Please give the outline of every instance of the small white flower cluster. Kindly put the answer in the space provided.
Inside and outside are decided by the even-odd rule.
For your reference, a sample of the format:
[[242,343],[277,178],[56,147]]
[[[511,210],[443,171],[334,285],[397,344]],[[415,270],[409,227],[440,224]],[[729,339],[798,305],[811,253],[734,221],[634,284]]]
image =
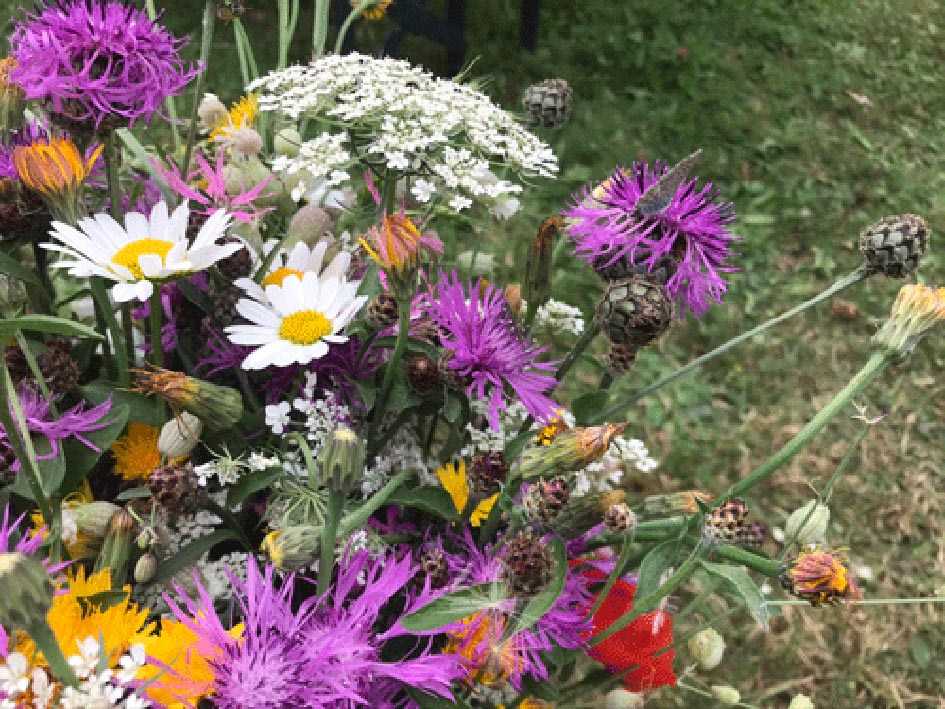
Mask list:
[[599,460],[587,466],[575,474],[572,494],[580,496],[593,492],[606,492],[615,488],[621,483],[624,473],[632,467],[642,473],[648,473],[658,466],[658,462],[651,457],[645,444],[640,440],[616,436],[608,452]]
[[382,488],[395,473],[405,469],[413,469],[417,471],[420,480],[425,484],[436,484],[436,478],[431,472],[436,466],[424,460],[422,450],[416,438],[407,428],[400,428],[390,442],[384,449],[383,454],[377,457],[372,466],[366,468],[361,484],[362,492],[366,498]]
[[558,300],[551,299],[537,310],[535,318],[537,326],[550,332],[557,333],[564,332],[576,336],[583,334],[585,327],[584,317],[580,309]]
[[206,487],[215,476],[222,486],[232,485],[238,481],[241,476],[248,473],[261,472],[280,464],[279,458],[274,456],[266,456],[257,452],[251,453],[245,461],[240,456],[234,457],[226,450],[216,458],[206,463],[195,466],[194,470],[198,479],[198,484],[202,487]]
[[419,177],[410,188],[416,199],[425,203],[437,192],[456,212],[467,208],[475,201],[483,201],[501,217],[515,211],[518,205],[513,196],[521,191],[521,185],[496,176],[491,167],[502,166],[522,177],[553,177],[559,168],[551,148],[478,90],[451,80],[439,79],[405,61],[351,54],[323,56],[307,66],[295,66],[269,74],[251,83],[246,90],[258,93],[261,110],[280,112],[293,119],[312,117],[343,125],[345,129],[303,143],[297,158],[279,157],[273,168],[290,175],[305,170],[324,179],[341,168],[342,153],[354,153],[366,163],[379,164],[394,172]]
[[[478,454],[493,450],[502,450],[508,442],[516,437],[521,426],[528,417],[528,411],[521,402],[516,401],[509,404],[507,408],[500,412],[499,418],[500,426],[498,430],[493,430],[491,426],[472,423],[467,424],[467,432],[471,441],[459,453],[462,458],[469,459]],[[474,416],[474,420],[485,421],[488,413],[488,400],[478,399],[469,402]]]
[[26,657],[18,652],[10,653],[0,664],[0,709],[18,709],[22,707],[33,709],[103,709],[109,707],[122,707],[126,709],[145,709],[152,706],[149,701],[139,696],[129,687],[146,661],[144,646],[140,644],[133,645],[119,660],[120,669],[116,672],[103,665],[102,650],[98,641],[93,636],[77,643],[80,654],[69,656],[68,661],[80,681],[78,687],[63,687],[60,694],[58,684],[39,666],[30,671]]
[[293,157],[282,155],[278,156],[273,160],[272,169],[276,172],[282,173],[292,185],[291,194],[293,200],[299,201],[305,193],[314,189],[325,189],[339,186],[351,178],[346,169],[353,163],[352,156],[346,146],[349,140],[348,134],[344,132],[334,134],[325,132],[302,144],[297,155]]

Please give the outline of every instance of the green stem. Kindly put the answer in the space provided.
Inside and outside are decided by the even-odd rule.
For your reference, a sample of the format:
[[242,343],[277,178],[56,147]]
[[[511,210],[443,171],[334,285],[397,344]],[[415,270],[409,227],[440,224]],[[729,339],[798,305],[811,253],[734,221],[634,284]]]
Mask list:
[[735,337],[678,369],[656,382],[633,393],[596,417],[594,423],[601,423],[611,419],[641,399],[701,366],[708,361],[731,350],[743,342],[756,336],[779,324],[788,320],[841,291],[867,278],[875,272],[870,267],[865,264],[838,281],[821,293],[778,316],[762,323],[756,327]]
[[[155,284],[150,301],[150,311],[149,315],[150,325],[151,363],[158,368],[162,368],[164,364],[164,358],[162,332],[163,306],[161,296],[161,285]],[[159,423],[164,420],[164,402],[160,397],[156,397],[156,404]]]
[[53,631],[44,618],[42,621],[32,623],[26,628],[26,632],[36,645],[37,649],[41,652],[46,662],[58,680],[71,687],[77,687],[79,682],[72,668],[65,657]]
[[313,58],[319,58],[324,55],[327,38],[328,30],[330,6],[330,0],[315,0],[314,7],[313,50]]
[[196,78],[193,103],[190,114],[190,122],[188,128],[187,140],[184,152],[179,168],[182,175],[186,176],[190,170],[190,163],[197,135],[198,111],[202,96],[203,89],[212,43],[216,13],[216,0],[207,0],[204,10],[202,22],[202,34],[200,56],[202,69]]
[[791,459],[862,391],[894,358],[894,354],[884,350],[874,352],[869,360],[841,391],[823,408],[789,441],[778,451],[750,474],[730,487],[728,491],[715,501],[715,507],[734,497],[740,496],[763,481]]
[[634,540],[634,529],[626,535],[626,539],[623,541],[619,555],[615,563],[612,571],[609,575],[604,586],[599,593],[597,598],[588,614],[592,619],[606,599],[612,588],[622,573],[623,568],[629,559]]
[[[168,97],[165,101],[165,105],[169,119],[167,123],[171,129],[171,133],[176,152],[179,152],[181,145],[181,140],[178,128],[178,116],[177,105],[174,97]],[[145,5],[148,16],[152,21],[158,20],[158,13],[155,5],[154,0],[146,0]]]
[[334,53],[340,55],[342,51],[342,46],[347,33],[352,23],[358,19],[366,10],[376,4],[376,0],[361,0],[361,2],[350,12],[340,28],[334,47]]
[[289,31],[289,11],[288,0],[277,0],[279,33],[278,60],[277,70],[281,70],[285,68],[288,62],[288,49],[290,40]]
[[536,302],[532,301],[527,303],[527,307],[525,316],[522,322],[524,328],[529,329],[531,326],[537,314],[538,310],[540,306]]
[[387,362],[381,388],[375,404],[368,440],[368,450],[374,450],[377,430],[383,419],[394,380],[397,367],[405,351],[408,338],[410,318],[410,301],[406,299],[398,299],[399,327],[394,349],[390,358]]
[[41,370],[23,333],[18,330],[15,335],[16,341],[26,360],[29,369],[35,379],[41,393],[48,403],[49,409],[55,418],[59,418],[59,413],[50,391],[46,383]]
[[[899,598],[864,599],[848,601],[841,599],[841,602],[853,606],[862,606],[877,605],[881,606],[894,605],[915,605],[945,603],[945,596],[937,596],[933,597]],[[763,602],[765,606],[776,607],[795,606],[812,607],[809,601],[799,600],[772,600]]]
[[98,330],[104,335],[106,331],[111,335],[111,340],[115,347],[115,358],[112,357],[107,336],[102,342],[103,357],[108,375],[113,380],[117,379],[121,386],[127,387],[130,383],[130,369],[126,351],[122,345],[122,333],[107,293],[103,279],[99,277],[92,277],[89,282],[93,300]]
[[320,543],[320,555],[317,580],[317,597],[322,597],[327,591],[330,584],[334,560],[335,543],[344,502],[344,494],[335,490],[328,489],[327,516]]
[[[38,241],[32,241],[32,247],[37,274],[41,285],[40,302],[42,306],[42,312],[48,312],[55,315],[54,307],[55,301],[55,290],[49,277],[48,258],[46,250],[41,247]],[[70,222],[73,226],[76,222]]]
[[[371,515],[377,511],[403,483],[407,481],[411,475],[415,474],[415,471],[407,469],[400,472],[392,478],[387,484],[353,512],[342,519],[339,526],[340,535],[344,536],[350,534],[363,525]],[[390,537],[386,537],[389,542]]]

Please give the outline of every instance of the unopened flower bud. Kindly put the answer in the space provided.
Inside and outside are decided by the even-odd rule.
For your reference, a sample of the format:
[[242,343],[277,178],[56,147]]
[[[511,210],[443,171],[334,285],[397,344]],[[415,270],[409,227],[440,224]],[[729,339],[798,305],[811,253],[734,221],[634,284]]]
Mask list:
[[524,478],[550,476],[583,468],[604,456],[614,439],[625,431],[627,424],[606,424],[598,426],[569,429],[561,433],[548,445],[527,449],[520,459],[519,470]]
[[37,623],[44,623],[52,604],[54,589],[48,574],[42,563],[20,552],[0,553],[0,620],[0,624],[9,630],[27,628]]
[[101,540],[106,536],[110,521],[121,508],[114,504],[104,501],[97,501],[92,503],[78,504],[72,510],[72,514],[76,522],[77,530],[93,538]]
[[706,628],[688,640],[688,649],[693,658],[703,670],[712,670],[720,664],[724,654],[725,642],[721,635],[714,628]]
[[621,502],[608,507],[604,515],[604,524],[607,530],[612,533],[624,533],[634,529],[636,525],[636,516],[626,503]]
[[95,562],[94,571],[99,572],[108,569],[111,573],[111,581],[114,588],[121,588],[125,583],[130,562],[134,534],[135,520],[127,509],[121,508],[110,520],[101,550]]
[[553,249],[564,223],[563,217],[553,216],[543,221],[540,225],[536,235],[531,241],[526,263],[526,275],[522,290],[524,299],[533,306],[540,306],[546,303],[551,295],[553,263]]
[[298,156],[302,140],[301,135],[297,129],[293,127],[286,127],[279,130],[274,137],[273,146],[274,151],[277,155],[292,158]]
[[27,302],[27,295],[26,288],[20,280],[6,274],[0,274],[0,312],[7,312],[11,313],[17,310]]
[[554,78],[545,80],[530,86],[525,90],[522,100],[523,108],[529,123],[533,127],[542,126],[550,128],[559,128],[565,124],[569,118],[573,102],[573,90],[565,80],[560,78]]
[[155,367],[147,370],[140,369],[132,370],[136,373],[135,391],[158,396],[168,403],[172,409],[188,411],[202,421],[209,427],[216,430],[224,430],[230,428],[243,416],[243,404],[240,392],[232,388],[217,385],[176,372]]
[[522,289],[521,284],[510,284],[506,286],[504,293],[506,302],[507,302],[513,314],[517,316],[520,315],[523,306]]
[[665,516],[683,514],[696,514],[699,510],[698,501],[709,503],[713,498],[712,494],[695,491],[682,491],[663,495],[656,495],[643,498],[643,513],[650,516]]
[[246,157],[256,157],[263,150],[263,140],[259,133],[253,128],[244,127],[233,132],[229,140],[230,146],[234,153]]
[[929,230],[925,221],[922,217],[912,214],[905,214],[885,217],[863,231],[860,236],[860,248],[867,262],[874,270],[891,277],[904,278],[915,270],[928,248],[930,240]]
[[820,544],[824,542],[830,518],[830,510],[828,506],[813,499],[802,507],[796,510],[788,517],[785,527],[785,535],[788,540],[792,540],[803,546]]
[[485,276],[491,273],[495,266],[495,258],[493,255],[484,253],[477,251],[468,250],[457,254],[456,259],[457,266],[475,277],[480,276]]
[[549,524],[551,529],[570,538],[580,535],[599,525],[607,510],[616,505],[625,504],[627,493],[623,490],[614,490],[601,493],[592,493],[570,499],[568,504]]
[[329,490],[345,494],[351,491],[360,480],[363,474],[366,451],[363,440],[352,430],[348,428],[342,428],[335,431],[320,450],[319,463],[324,483]]
[[211,93],[206,93],[201,100],[197,112],[198,116],[204,128],[210,129],[216,126],[226,119],[228,114],[226,107],[217,96]]
[[203,429],[203,424],[201,420],[189,412],[185,411],[180,416],[166,422],[161,431],[158,442],[158,450],[165,459],[174,460],[182,458],[189,455],[198,442]]
[[550,552],[542,540],[529,531],[520,531],[506,542],[499,555],[505,577],[511,590],[519,596],[530,596],[541,592],[547,585],[551,578],[554,563]]
[[440,384],[441,379],[438,364],[426,355],[416,355],[409,360],[407,366],[407,382],[413,390],[423,395],[433,392]]
[[148,551],[140,557],[136,563],[134,570],[133,576],[135,583],[148,583],[154,579],[160,562],[154,552]]
[[788,709],[815,709],[815,705],[807,695],[799,694],[794,697],[790,703]]
[[318,549],[322,530],[314,526],[300,525],[274,531],[268,534],[263,541],[261,549],[276,567],[284,571],[296,571],[311,566],[318,558]]
[[301,242],[311,247],[321,240],[332,229],[333,220],[327,211],[321,207],[313,205],[306,205],[299,209],[292,217],[287,228],[287,234],[286,247],[291,249],[294,244]]
[[741,700],[741,696],[738,690],[729,686],[713,685],[711,689],[712,696],[722,704],[730,706],[736,706]]
[[643,277],[632,277],[627,279],[609,283],[596,309],[595,319],[612,343],[643,347],[660,337],[669,327],[673,321],[674,303],[664,286],[650,281]]
[[610,691],[606,696],[604,702],[605,709],[642,709],[645,704],[645,698],[640,694],[631,692],[625,689],[620,688]]

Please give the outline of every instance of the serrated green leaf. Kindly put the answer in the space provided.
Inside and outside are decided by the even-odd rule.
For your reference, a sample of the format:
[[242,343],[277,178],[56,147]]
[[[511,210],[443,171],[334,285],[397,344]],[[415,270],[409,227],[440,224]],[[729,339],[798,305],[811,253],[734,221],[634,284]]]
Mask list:
[[560,537],[551,537],[548,547],[554,563],[554,575],[544,590],[530,599],[523,608],[516,621],[512,635],[527,630],[536,624],[556,602],[564,588],[568,571],[568,560],[564,543]]
[[388,498],[388,504],[394,504],[406,507],[419,509],[449,521],[460,521],[460,515],[456,511],[452,498],[445,489],[431,486],[423,486],[410,489],[400,489]]
[[659,587],[660,579],[664,571],[673,565],[678,551],[678,542],[674,540],[669,540],[656,545],[648,552],[641,562],[638,574],[638,581],[635,596],[639,598],[647,598]]
[[495,608],[504,603],[508,596],[504,584],[494,583],[484,583],[441,596],[419,609],[403,617],[400,624],[409,632],[422,632],[438,629],[480,612]]
[[219,544],[230,541],[238,541],[238,536],[228,529],[221,529],[213,532],[192,542],[184,547],[172,557],[164,561],[158,568],[155,580],[159,581],[168,580],[182,570],[196,563],[203,555]]
[[62,318],[38,314],[34,314],[0,320],[0,332],[5,340],[18,330],[23,331],[38,332],[98,340],[102,340],[103,336],[90,327],[78,322]]
[[241,504],[253,494],[269,487],[285,474],[281,469],[270,469],[262,471],[245,474],[228,490],[226,501],[227,506],[231,508]]
[[747,572],[743,567],[710,562],[703,560],[701,563],[706,570],[715,575],[720,577],[728,582],[744,600],[749,611],[763,629],[768,630],[768,615],[764,597]]
[[596,420],[597,415],[606,408],[609,396],[608,391],[595,391],[583,395],[575,399],[572,404],[572,412],[578,425],[587,425]]

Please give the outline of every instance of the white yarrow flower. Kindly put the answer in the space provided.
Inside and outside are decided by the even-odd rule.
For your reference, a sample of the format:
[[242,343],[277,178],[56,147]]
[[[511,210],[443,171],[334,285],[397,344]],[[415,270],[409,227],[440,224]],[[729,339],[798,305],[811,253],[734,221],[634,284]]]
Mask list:
[[280,435],[284,432],[285,428],[291,424],[290,412],[292,408],[288,402],[280,402],[279,404],[267,405],[265,408],[265,422],[275,434]]
[[67,257],[52,265],[67,269],[71,275],[82,278],[98,276],[116,282],[111,291],[114,301],[146,300],[151,297],[155,286],[173,278],[201,271],[243,248],[242,243],[217,243],[230,225],[231,216],[222,210],[215,211],[205,222],[192,242],[186,237],[190,211],[186,204],[169,213],[167,204],[162,201],[154,206],[149,217],[142,213],[130,212],[125,215],[125,226],[120,224],[109,215],[101,213],[78,222],[78,229],[61,222],[54,222],[50,234],[58,243],[41,244],[45,249],[62,253]]
[[327,354],[330,345],[346,342],[348,337],[339,333],[363,306],[368,298],[356,295],[360,282],[348,282],[345,277],[321,277],[310,270],[300,278],[294,274],[287,275],[281,285],[268,285],[264,291],[266,300],[242,299],[236,305],[237,312],[252,324],[227,326],[226,331],[234,344],[256,347],[241,364],[245,370],[258,370],[271,366],[282,367],[297,363],[304,365]]

